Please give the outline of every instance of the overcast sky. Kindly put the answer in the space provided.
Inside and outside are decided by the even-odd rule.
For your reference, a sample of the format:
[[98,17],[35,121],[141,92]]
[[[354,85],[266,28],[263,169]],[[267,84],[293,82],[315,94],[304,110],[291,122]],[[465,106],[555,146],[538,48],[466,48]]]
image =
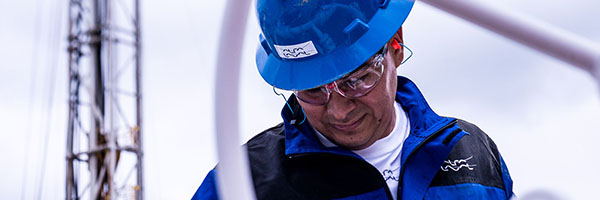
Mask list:
[[[594,79],[585,72],[525,47],[424,4],[418,1],[404,27],[404,41],[414,52],[414,56],[397,72],[416,82],[435,111],[441,115],[458,117],[477,124],[495,140],[511,172],[515,194],[522,196],[542,190],[549,191],[563,199],[589,199],[596,196],[600,177],[598,155],[600,151],[600,89]],[[214,141],[214,85],[216,49],[225,1],[172,0],[168,1],[142,1],[144,108],[145,190],[147,199],[187,199],[191,197],[207,173],[217,162]],[[20,199],[24,193],[26,199],[33,199],[41,190],[43,199],[64,199],[65,162],[67,110],[66,0],[0,0],[0,156],[3,160],[0,169],[0,199]],[[240,103],[242,141],[281,121],[279,112],[284,103],[258,75],[253,57],[259,30],[252,10],[244,43],[235,48],[243,48]],[[592,0],[510,0],[504,1],[480,0],[522,13],[571,32],[600,44],[600,2]]]

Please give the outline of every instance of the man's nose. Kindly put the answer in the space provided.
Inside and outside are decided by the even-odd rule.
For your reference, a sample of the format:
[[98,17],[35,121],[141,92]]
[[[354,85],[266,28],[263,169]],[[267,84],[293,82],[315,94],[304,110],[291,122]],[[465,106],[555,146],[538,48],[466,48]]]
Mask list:
[[351,99],[342,96],[338,93],[336,92],[332,92],[328,103],[326,108],[328,114],[338,121],[345,121],[348,115],[356,106],[355,102]]

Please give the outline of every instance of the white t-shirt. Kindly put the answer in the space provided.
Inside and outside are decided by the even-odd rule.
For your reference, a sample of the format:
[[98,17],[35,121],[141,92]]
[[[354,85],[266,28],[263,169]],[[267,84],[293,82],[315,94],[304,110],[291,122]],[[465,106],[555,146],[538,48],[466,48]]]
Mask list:
[[[404,141],[409,136],[410,126],[409,119],[399,103],[394,104],[396,119],[394,128],[391,133],[387,136],[378,140],[370,146],[364,149],[353,151],[379,170],[386,182],[392,194],[394,200],[397,200],[397,190],[399,182],[399,177],[401,161],[401,152]],[[327,147],[337,146],[329,140],[315,129],[315,131],[320,142]]]

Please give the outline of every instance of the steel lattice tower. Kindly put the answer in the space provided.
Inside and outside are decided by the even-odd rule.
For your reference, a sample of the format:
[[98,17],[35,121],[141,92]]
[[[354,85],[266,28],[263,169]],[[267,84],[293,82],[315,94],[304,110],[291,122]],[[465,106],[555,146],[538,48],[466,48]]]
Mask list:
[[142,130],[141,80],[139,0],[69,0],[69,7],[69,107],[67,145],[66,199],[143,199]]

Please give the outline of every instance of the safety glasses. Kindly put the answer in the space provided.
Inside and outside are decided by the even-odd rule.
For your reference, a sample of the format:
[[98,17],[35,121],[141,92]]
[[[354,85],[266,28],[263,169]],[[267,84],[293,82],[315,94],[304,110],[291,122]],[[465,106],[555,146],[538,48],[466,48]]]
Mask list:
[[387,51],[387,44],[382,49],[375,54],[369,61],[350,74],[328,84],[314,88],[305,90],[294,91],[295,95],[302,101],[314,105],[324,105],[329,101],[332,91],[334,91],[346,98],[354,99],[368,94],[380,80],[384,71],[384,66],[383,62],[385,54]]

